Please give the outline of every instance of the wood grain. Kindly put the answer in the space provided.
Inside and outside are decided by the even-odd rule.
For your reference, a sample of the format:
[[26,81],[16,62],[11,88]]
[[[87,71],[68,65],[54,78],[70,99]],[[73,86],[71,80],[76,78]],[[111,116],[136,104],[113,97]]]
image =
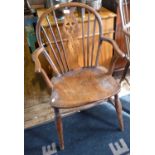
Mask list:
[[52,78],[52,82],[54,86],[52,93],[51,99],[51,103],[52,107],[61,108],[70,108],[77,107],[106,99],[118,93],[120,88],[119,84],[116,81],[111,75],[106,74],[107,72],[106,68],[100,67],[96,67],[92,68],[78,69],[77,70],[70,72],[67,73],[60,77],[55,78],[55,77]]

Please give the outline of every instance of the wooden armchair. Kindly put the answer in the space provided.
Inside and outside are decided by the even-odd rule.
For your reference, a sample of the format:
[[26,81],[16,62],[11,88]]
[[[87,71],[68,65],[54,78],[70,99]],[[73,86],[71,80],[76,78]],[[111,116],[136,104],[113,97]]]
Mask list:
[[119,6],[121,18],[122,26],[122,30],[124,33],[125,37],[125,41],[127,50],[127,54],[128,60],[125,67],[122,77],[120,81],[123,81],[125,78],[130,65],[130,0],[119,0]]
[[[61,149],[64,149],[63,130],[62,126],[61,115],[58,109],[65,108],[72,108],[99,102],[100,101],[104,101],[113,96],[115,100],[115,106],[118,118],[119,124],[122,131],[123,129],[122,107],[118,97],[118,94],[120,90],[120,85],[112,76],[113,71],[115,63],[119,57],[126,58],[125,54],[120,50],[114,40],[104,37],[102,31],[102,24],[101,19],[98,13],[92,8],[86,5],[81,3],[72,2],[70,3],[64,3],[53,7],[44,12],[38,21],[36,28],[36,33],[38,42],[40,47],[33,53],[32,57],[35,63],[35,72],[41,73],[51,91],[51,105],[54,109],[55,113],[55,117],[59,141]],[[98,62],[101,48],[103,42],[110,43],[113,47],[115,52],[111,61],[109,68],[105,68],[104,66],[100,66]],[[41,61],[41,56],[45,57],[49,65],[45,66]],[[57,17],[60,11],[63,15],[60,21]],[[98,41],[98,46],[94,45],[96,38]],[[49,72],[52,72],[52,77],[53,78],[49,77]],[[88,19],[88,24],[85,23],[85,19]],[[48,68],[52,68],[47,71],[45,70]],[[63,29],[60,32],[60,26]],[[98,36],[94,37],[97,32]]]

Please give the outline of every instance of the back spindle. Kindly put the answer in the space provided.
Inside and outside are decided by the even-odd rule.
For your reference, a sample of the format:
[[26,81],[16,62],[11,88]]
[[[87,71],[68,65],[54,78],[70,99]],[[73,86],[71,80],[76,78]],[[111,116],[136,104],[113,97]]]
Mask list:
[[59,27],[57,19],[55,12],[55,10],[52,10],[53,12],[54,19],[57,29],[58,34],[61,42],[61,44],[63,51],[65,63],[67,68],[66,72],[69,71],[69,68],[67,60],[66,51],[65,50],[63,41],[61,33]]
[[[48,43],[52,51],[52,52],[57,63],[57,64],[59,67],[62,73],[65,73],[63,72],[63,68],[61,67],[61,63],[62,63],[63,66],[62,59],[59,60],[59,59],[56,53],[56,51],[54,49],[52,45],[52,44],[48,36],[45,29],[44,28],[42,25],[41,27],[44,33],[45,37],[47,39]],[[61,62],[60,61],[61,60]],[[63,67],[64,67],[64,66]]]

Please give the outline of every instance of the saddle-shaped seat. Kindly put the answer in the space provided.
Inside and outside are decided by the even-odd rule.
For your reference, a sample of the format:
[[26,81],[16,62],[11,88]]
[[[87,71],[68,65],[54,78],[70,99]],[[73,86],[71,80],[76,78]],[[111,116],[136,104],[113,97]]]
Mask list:
[[112,96],[118,93],[120,88],[120,86],[114,78],[110,75],[106,74],[106,69],[102,67],[96,67],[92,68],[84,68],[68,72],[64,75],[60,77],[52,78],[53,88],[53,89],[51,97],[51,102],[52,106],[59,108],[68,108],[77,107],[94,102],[107,99],[107,98]]

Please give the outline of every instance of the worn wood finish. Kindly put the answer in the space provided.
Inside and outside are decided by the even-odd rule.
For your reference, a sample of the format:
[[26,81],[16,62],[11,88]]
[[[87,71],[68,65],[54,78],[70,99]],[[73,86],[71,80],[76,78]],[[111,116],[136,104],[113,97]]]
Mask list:
[[[121,110],[121,106],[117,95],[120,90],[120,85],[112,76],[114,65],[118,57],[126,58],[125,55],[119,48],[115,41],[102,35],[102,21],[99,15],[95,10],[88,6],[84,4],[78,3],[63,3],[47,10],[39,19],[37,25],[37,30],[36,30],[38,42],[40,47],[33,54],[33,59],[36,65],[35,71],[42,73],[45,80],[51,90],[51,105],[55,110],[56,122],[59,140],[61,149],[64,149],[63,136],[61,117],[59,110],[61,108],[73,108],[82,106],[87,104],[96,103],[100,101],[107,100],[110,96],[115,96],[116,110],[118,114],[118,118],[122,129],[122,119],[120,115]],[[66,8],[75,7],[85,8],[88,13],[88,19],[86,35],[84,39],[85,44],[86,48],[85,53],[85,60],[81,66],[74,66],[74,69],[69,63],[69,71],[65,70],[67,66],[67,62],[72,59],[75,60],[77,53],[66,55],[66,63],[61,57],[61,53],[64,57],[66,51],[63,51],[63,45],[65,47],[62,33],[58,27],[57,18],[54,12],[58,9]],[[72,53],[79,50],[78,35],[75,35],[78,28],[78,21],[73,13],[66,9],[64,16],[64,21],[63,25],[64,29],[65,37],[67,37],[68,45]],[[59,61],[60,66],[56,65],[55,57],[52,56],[52,52],[55,52],[51,44],[49,36],[44,30],[42,23],[43,19],[48,16],[52,13],[53,15],[54,21],[56,25],[58,34],[57,36],[60,42],[59,46],[62,50],[60,55],[60,53],[57,54]],[[98,62],[99,61],[101,46],[105,42],[109,44],[114,48],[114,53],[115,57],[111,61],[109,68],[101,67]],[[94,20],[96,17],[96,24],[98,24],[98,44],[95,55],[93,55],[95,61],[91,64],[92,58],[90,52],[91,46],[89,41],[94,39],[90,38],[90,14],[94,14]],[[44,71],[38,56],[43,54],[56,74],[52,78],[50,83],[49,81],[50,79]],[[46,41],[42,35],[44,32]],[[90,43],[94,45],[94,42]],[[47,42],[49,46],[47,47]],[[56,42],[53,43],[57,44]]]
[[51,98],[52,104],[51,102],[52,107],[67,108],[71,108],[81,106],[85,104],[90,104],[90,103],[106,99],[109,97],[114,95],[118,93],[120,88],[119,84],[116,81],[111,75],[106,75],[107,71],[106,69],[102,67],[97,67],[99,68],[93,67],[95,68],[89,68],[79,69],[65,74],[61,77],[56,78],[52,78],[52,82],[54,86]]

